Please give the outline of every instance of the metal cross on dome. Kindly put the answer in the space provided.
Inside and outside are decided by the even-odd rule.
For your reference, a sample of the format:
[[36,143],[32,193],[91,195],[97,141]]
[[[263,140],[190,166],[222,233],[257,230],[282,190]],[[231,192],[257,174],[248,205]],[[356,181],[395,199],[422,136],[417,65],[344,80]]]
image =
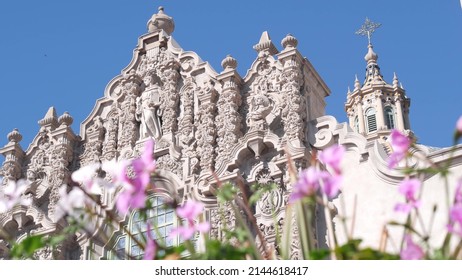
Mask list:
[[355,32],[355,34],[363,36],[367,36],[368,40],[368,43],[371,44],[371,37],[373,32],[381,26],[381,24],[379,23],[375,23],[370,20],[366,17],[365,23],[362,25],[360,29]]

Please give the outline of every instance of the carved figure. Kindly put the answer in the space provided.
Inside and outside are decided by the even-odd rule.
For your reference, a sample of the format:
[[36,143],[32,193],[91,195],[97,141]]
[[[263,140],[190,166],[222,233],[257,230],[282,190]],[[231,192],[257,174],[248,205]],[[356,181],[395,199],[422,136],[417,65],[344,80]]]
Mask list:
[[153,137],[158,140],[161,136],[161,127],[159,115],[159,108],[161,104],[160,100],[159,87],[157,84],[152,84],[152,76],[147,76],[144,80],[146,87],[145,91],[136,100],[136,120],[141,122],[140,127],[140,138]]
[[265,95],[259,94],[252,98],[248,121],[252,131],[256,129],[261,130],[266,129],[267,123],[265,119],[271,111],[272,109],[270,101]]

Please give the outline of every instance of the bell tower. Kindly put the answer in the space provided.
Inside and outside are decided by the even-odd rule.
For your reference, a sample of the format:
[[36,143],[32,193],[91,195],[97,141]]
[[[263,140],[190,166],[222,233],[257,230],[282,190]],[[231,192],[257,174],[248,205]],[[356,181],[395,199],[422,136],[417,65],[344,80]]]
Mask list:
[[378,63],[378,55],[374,52],[371,40],[371,34],[381,25],[366,18],[366,22],[355,34],[368,36],[368,51],[364,58],[366,61],[366,72],[365,79],[362,86],[356,75],[354,86],[354,91],[348,90],[345,106],[351,128],[356,132],[363,134],[368,140],[383,139],[388,135],[393,128],[404,132],[410,129],[409,115],[410,99],[406,96],[405,91],[399,82],[395,72],[392,84],[388,84],[383,78]]

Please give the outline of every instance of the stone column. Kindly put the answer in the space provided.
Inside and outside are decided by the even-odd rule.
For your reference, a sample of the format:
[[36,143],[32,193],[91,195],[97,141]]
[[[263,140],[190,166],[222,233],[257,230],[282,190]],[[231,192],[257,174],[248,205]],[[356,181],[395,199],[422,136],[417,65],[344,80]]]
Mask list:
[[19,144],[22,139],[22,136],[17,129],[15,129],[7,135],[9,143],[2,148],[0,148],[0,154],[5,155],[5,160],[0,170],[0,174],[3,178],[3,182],[0,180],[0,185],[7,184],[9,180],[15,181],[21,177],[22,168],[21,168],[24,156],[24,152]]
[[359,133],[365,134],[366,133],[364,115],[362,106],[362,102],[360,97],[357,97],[355,100],[356,106],[357,104],[357,109],[358,113],[357,113],[359,124]]
[[197,133],[197,137],[198,149],[200,160],[201,173],[209,173],[214,170],[215,156],[216,133],[217,131],[215,119],[217,109],[216,106],[216,97],[217,93],[211,80],[203,84],[197,95],[200,103],[197,121],[198,122]]
[[377,92],[375,96],[376,96],[376,100],[377,104],[376,106],[377,110],[377,115],[376,113],[377,119],[377,128],[379,131],[383,129],[384,129],[385,125],[384,116],[384,112],[382,100],[381,96],[382,94],[381,92]]
[[405,128],[404,126],[403,111],[401,101],[401,99],[399,95],[395,95],[395,103],[397,115],[397,129],[401,130],[402,132]]
[[352,108],[348,109],[347,113],[349,120],[350,127],[354,130],[355,130],[355,125],[354,121],[355,119],[355,115]]

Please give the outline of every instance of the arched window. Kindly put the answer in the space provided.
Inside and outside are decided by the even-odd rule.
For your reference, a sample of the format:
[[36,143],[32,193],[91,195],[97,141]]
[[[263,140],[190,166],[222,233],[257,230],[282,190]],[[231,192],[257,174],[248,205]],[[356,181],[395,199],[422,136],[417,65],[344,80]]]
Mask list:
[[390,107],[386,107],[384,113],[385,111],[385,121],[388,129],[392,129],[395,128],[394,112],[392,108]]
[[367,130],[369,133],[377,130],[376,113],[375,109],[371,108],[369,108],[366,112],[366,118]]
[[[169,238],[170,231],[177,226],[177,218],[173,209],[167,206],[162,197],[156,196],[151,198],[150,199],[151,208],[144,213],[140,213],[139,211],[135,211],[132,213],[128,222],[127,228],[131,234],[132,238],[125,234],[120,235],[117,239],[114,245],[108,254],[108,259],[125,259],[129,256],[136,259],[141,259],[145,253],[142,250],[134,239],[138,240],[144,244],[148,234],[159,243],[168,247],[178,245],[180,241],[178,237],[174,239]],[[147,223],[151,223],[152,227],[148,233]]]
[[359,119],[357,115],[354,120],[354,128],[355,132],[359,133],[360,132],[359,129]]

